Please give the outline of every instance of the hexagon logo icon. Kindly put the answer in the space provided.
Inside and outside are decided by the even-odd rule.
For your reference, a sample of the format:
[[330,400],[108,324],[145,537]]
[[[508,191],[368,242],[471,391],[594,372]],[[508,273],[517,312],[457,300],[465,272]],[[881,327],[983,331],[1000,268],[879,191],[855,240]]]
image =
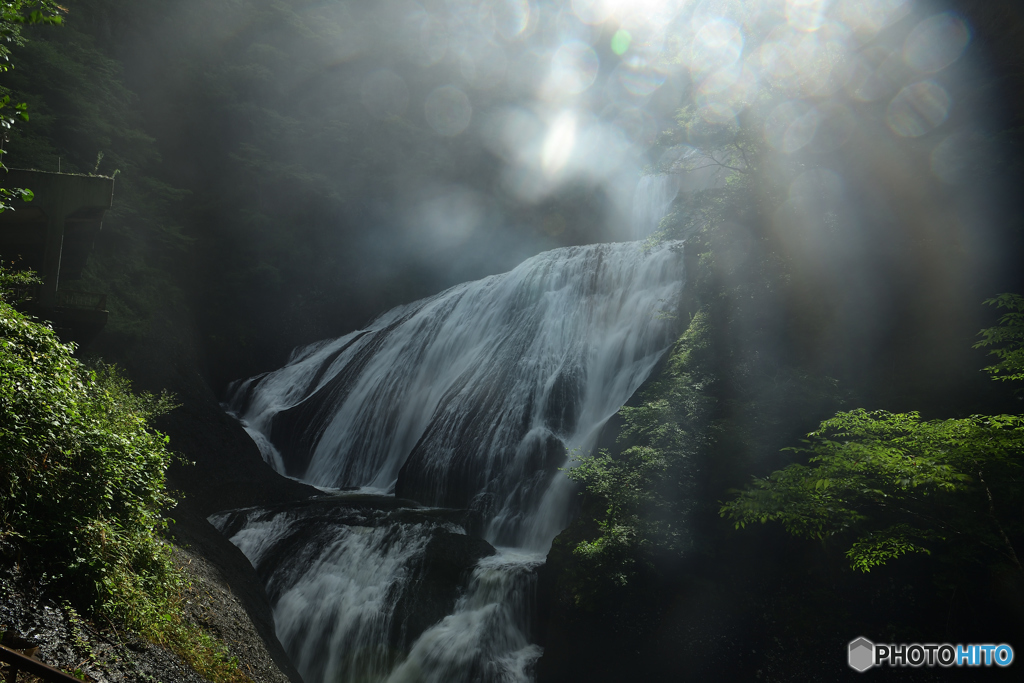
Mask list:
[[872,667],[874,662],[874,644],[863,637],[859,637],[848,644],[848,662],[849,666],[859,672],[863,672]]

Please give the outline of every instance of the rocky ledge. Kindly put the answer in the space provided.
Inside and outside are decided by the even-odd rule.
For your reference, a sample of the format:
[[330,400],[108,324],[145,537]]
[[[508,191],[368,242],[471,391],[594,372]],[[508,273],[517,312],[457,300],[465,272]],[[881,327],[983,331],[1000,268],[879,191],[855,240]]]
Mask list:
[[[30,577],[19,564],[13,563],[0,570],[0,630],[21,641],[20,646],[39,648],[34,655],[38,660],[88,681],[117,683],[122,682],[201,683],[204,679],[177,655],[159,646],[108,626],[102,626],[82,617],[66,602],[53,597],[47,586]],[[186,619],[220,639],[239,662],[242,673],[255,683],[289,683],[290,679],[274,661],[263,638],[254,625],[242,600],[236,595],[220,570],[194,551],[176,547],[174,551],[175,562],[185,574],[190,585],[184,596]],[[296,683],[300,680],[295,675],[290,681]]]

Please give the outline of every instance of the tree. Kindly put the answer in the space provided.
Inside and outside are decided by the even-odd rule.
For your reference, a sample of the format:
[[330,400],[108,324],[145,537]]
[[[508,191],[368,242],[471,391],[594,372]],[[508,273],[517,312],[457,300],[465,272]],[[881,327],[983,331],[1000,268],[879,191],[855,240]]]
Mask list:
[[604,581],[621,588],[630,584],[638,573],[657,564],[658,560],[679,555],[692,544],[687,525],[693,499],[692,461],[708,443],[707,424],[716,401],[703,390],[711,381],[706,357],[710,344],[707,316],[699,312],[673,348],[666,368],[659,380],[647,388],[639,405],[620,409],[623,424],[617,440],[626,447],[615,458],[605,450],[596,455],[576,455],[577,466],[567,471],[569,478],[583,485],[597,528],[597,536],[579,541],[573,549],[581,579],[576,601],[590,601],[601,591]]
[[[810,433],[804,445],[786,450],[810,456],[806,464],[796,463],[754,482],[721,507],[720,514],[742,528],[751,523],[777,521],[794,536],[824,541],[839,537],[849,544],[845,554],[852,567],[865,572],[907,553],[931,553],[935,547],[958,548],[969,554],[981,548],[996,555],[1020,571],[1024,571],[1012,540],[1020,525],[1006,511],[1024,496],[1020,478],[1024,453],[1024,415],[976,415],[959,419],[923,420],[917,412],[897,413],[859,409],[835,414]],[[1024,378],[1024,327],[1021,313],[1024,297],[1004,294],[986,302],[1010,309],[997,327],[981,330],[982,340],[975,347],[999,346],[991,351],[1001,362],[985,369],[997,380]]]
[[[9,44],[22,45],[20,27],[25,24],[61,24],[63,19],[56,13],[61,9],[51,0],[1,0],[0,5],[0,74],[11,69]],[[6,141],[6,132],[15,123],[16,117],[28,122],[27,104],[23,102],[12,105],[10,95],[0,87],[0,126],[3,130],[2,137]],[[0,213],[11,208],[10,202],[15,199],[30,201],[34,198],[31,190],[22,188],[0,188]],[[10,115],[2,110],[9,107],[14,107],[14,115]],[[0,156],[0,171],[7,170]],[[0,142],[0,154],[4,154],[3,146]]]
[[19,313],[5,299],[33,278],[26,274],[10,274],[0,268],[0,557],[19,557],[18,562],[58,598],[69,601],[92,617],[125,627],[176,652],[208,680],[225,683],[249,681],[224,645],[185,618],[183,607],[185,578],[173,563],[171,545],[160,537],[168,524],[163,512],[176,503],[166,489],[165,471],[174,458],[166,437],[149,427],[151,419],[175,407],[169,395],[134,394],[127,379],[113,366],[86,367],[72,356],[74,345],[61,343],[50,328]]
[[984,348],[996,346],[989,353],[999,358],[999,363],[985,368],[994,379],[1002,381],[1013,380],[1024,380],[1024,296],[1004,293],[994,298],[986,300],[984,304],[997,306],[1010,311],[1001,317],[998,326],[980,331],[982,340],[975,344],[973,348]]

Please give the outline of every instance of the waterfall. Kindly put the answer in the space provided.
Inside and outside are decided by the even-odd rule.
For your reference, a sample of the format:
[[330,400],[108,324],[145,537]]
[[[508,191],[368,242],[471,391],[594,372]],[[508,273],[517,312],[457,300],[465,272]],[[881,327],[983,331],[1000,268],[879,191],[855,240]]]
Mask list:
[[588,447],[603,424],[644,381],[673,338],[670,312],[682,288],[681,244],[671,242],[646,253],[637,243],[622,243],[558,249],[535,256],[508,273],[457,286],[435,296],[389,311],[362,330],[297,350],[284,368],[234,386],[229,405],[258,443],[267,461],[281,472],[322,487],[364,487],[439,506],[474,509],[488,525],[487,538],[496,544],[544,550],[566,522],[564,498],[570,494],[557,470],[566,464],[566,450]]
[[541,648],[529,642],[528,637],[536,577],[532,570],[543,563],[544,557],[541,553],[525,553],[503,548],[498,554],[481,560],[474,570],[465,594],[460,598],[452,614],[422,634],[413,646],[407,658],[387,679],[387,683],[473,683],[477,681],[501,681],[505,683],[529,683],[529,668],[541,654]]
[[[461,285],[382,315],[362,330],[295,350],[284,368],[233,384],[227,405],[255,440],[267,462],[280,472],[330,490],[359,489],[294,509],[236,511],[210,518],[249,558],[268,587],[280,639],[308,683],[332,681],[526,683],[541,649],[531,641],[530,614],[535,573],[553,539],[568,523],[574,487],[562,471],[574,449],[591,450],[601,428],[645,380],[674,338],[673,307],[683,287],[682,244],[670,242],[646,251],[639,242],[556,249],[533,257],[510,272]],[[434,565],[449,566],[444,580],[429,577]],[[482,530],[486,541],[464,533],[469,525]],[[371,510],[357,501],[373,499],[384,508]],[[444,519],[456,510],[463,518]]]
[[661,220],[668,212],[679,191],[679,180],[672,174],[643,175],[639,181],[634,192],[632,209],[631,226],[633,239],[641,240],[646,238],[656,231]]
[[330,497],[311,505],[235,511],[211,516],[210,521],[246,555],[263,581],[273,606],[277,635],[305,681],[384,681],[421,633],[456,610],[461,574],[471,573],[478,560],[495,552],[485,541],[467,536],[464,528],[448,513],[419,508],[378,509],[368,497],[350,494]]

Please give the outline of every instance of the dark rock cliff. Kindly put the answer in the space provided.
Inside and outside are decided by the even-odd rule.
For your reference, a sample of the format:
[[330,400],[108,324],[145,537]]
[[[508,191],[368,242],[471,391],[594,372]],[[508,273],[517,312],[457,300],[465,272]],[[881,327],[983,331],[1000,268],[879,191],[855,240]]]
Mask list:
[[174,521],[169,531],[175,544],[203,560],[242,608],[255,633],[264,642],[273,664],[294,683],[302,683],[275,635],[273,617],[263,585],[245,556],[205,520],[208,515],[222,510],[279,503],[307,498],[318,493],[316,489],[278,475],[263,461],[257,447],[237,422],[225,414],[203,374],[203,360],[192,320],[182,311],[165,311],[154,315],[145,343],[103,334],[85,355],[94,354],[125,367],[136,391],[170,391],[181,406],[157,420],[156,428],[170,437],[170,447],[184,459],[168,471],[168,487],[178,493],[179,504],[167,513]]

